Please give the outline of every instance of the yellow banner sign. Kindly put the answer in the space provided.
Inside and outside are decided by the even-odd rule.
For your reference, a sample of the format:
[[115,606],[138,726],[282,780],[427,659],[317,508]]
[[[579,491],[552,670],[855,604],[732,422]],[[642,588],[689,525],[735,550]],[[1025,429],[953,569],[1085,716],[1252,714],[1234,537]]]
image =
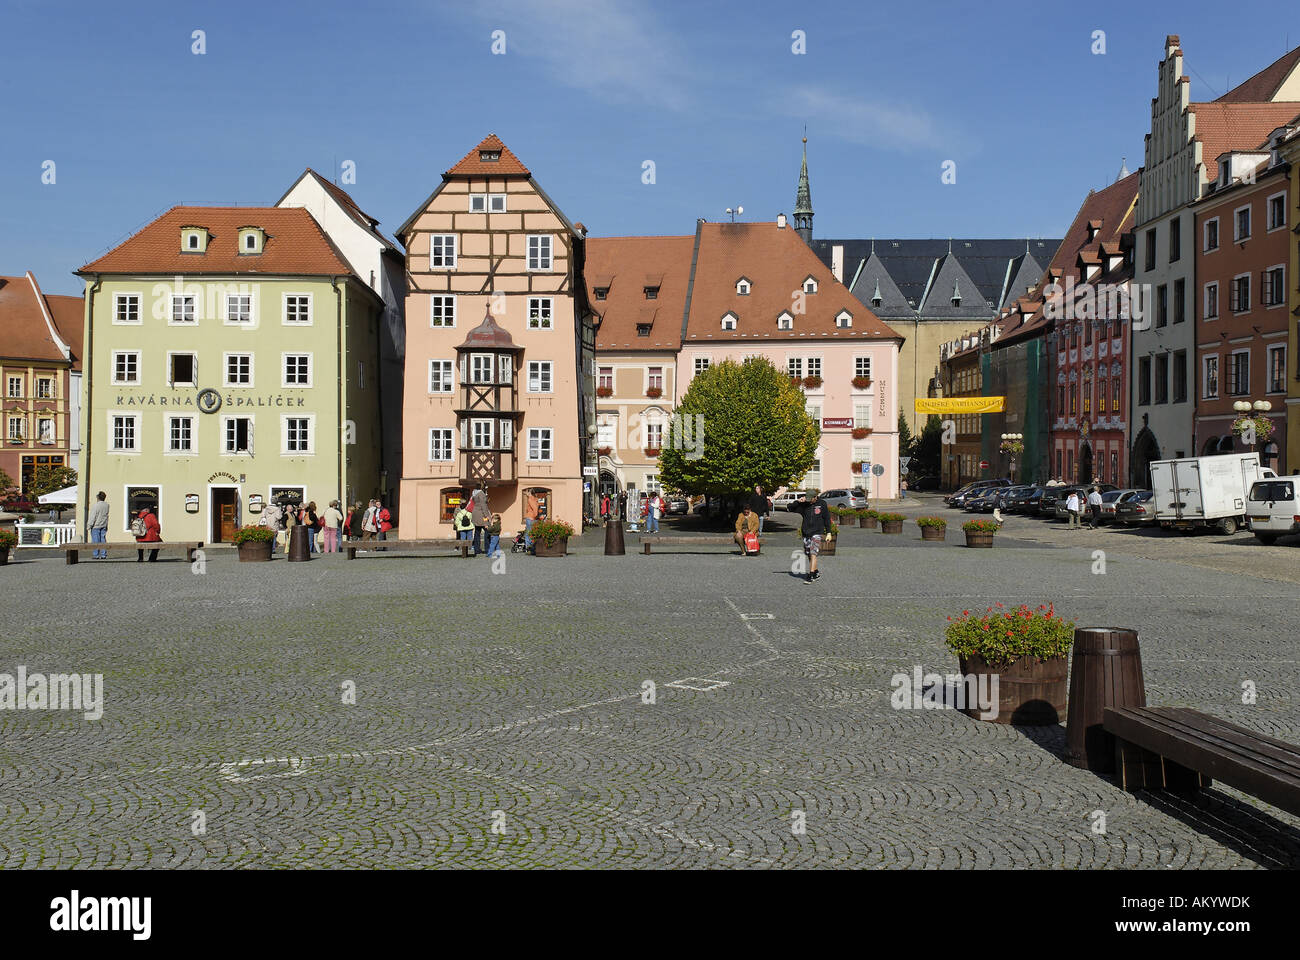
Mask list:
[[971,414],[1004,412],[1005,396],[989,396],[987,397],[939,398],[915,398],[915,409],[916,413],[933,414]]

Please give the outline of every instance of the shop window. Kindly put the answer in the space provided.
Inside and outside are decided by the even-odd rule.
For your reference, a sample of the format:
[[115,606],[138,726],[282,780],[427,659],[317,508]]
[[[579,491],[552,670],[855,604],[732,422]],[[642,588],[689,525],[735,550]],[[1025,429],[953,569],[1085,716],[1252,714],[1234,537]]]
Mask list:
[[446,488],[441,491],[440,498],[440,513],[441,521],[445,523],[452,522],[456,510],[469,499],[465,491],[459,488]]

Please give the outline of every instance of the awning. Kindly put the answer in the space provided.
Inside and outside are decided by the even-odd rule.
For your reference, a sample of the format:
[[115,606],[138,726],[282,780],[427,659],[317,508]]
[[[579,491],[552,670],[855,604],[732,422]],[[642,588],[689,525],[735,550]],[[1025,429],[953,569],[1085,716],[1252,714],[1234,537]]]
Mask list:
[[72,486],[43,495],[38,498],[39,504],[46,505],[75,505],[77,501],[77,486]]
[[987,397],[940,398],[915,398],[915,409],[916,413],[935,414],[967,414],[1003,412],[1005,407],[1005,396],[989,396]]

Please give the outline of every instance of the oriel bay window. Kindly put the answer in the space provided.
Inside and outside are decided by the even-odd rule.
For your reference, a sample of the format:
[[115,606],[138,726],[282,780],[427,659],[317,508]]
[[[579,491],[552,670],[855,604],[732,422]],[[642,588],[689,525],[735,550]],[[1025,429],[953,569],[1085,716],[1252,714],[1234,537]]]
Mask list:
[[496,433],[495,428],[495,420],[487,418],[476,418],[469,421],[470,431],[470,445],[473,449],[480,450],[495,449],[494,441]]

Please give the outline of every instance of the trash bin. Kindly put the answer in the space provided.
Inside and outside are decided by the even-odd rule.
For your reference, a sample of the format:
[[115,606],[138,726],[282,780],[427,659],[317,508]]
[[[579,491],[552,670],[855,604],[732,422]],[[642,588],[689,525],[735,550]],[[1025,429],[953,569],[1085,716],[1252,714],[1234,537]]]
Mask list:
[[1146,707],[1146,702],[1138,635],[1134,630],[1118,628],[1076,628],[1069,688],[1066,762],[1099,773],[1114,773],[1114,739],[1103,730],[1105,708]]
[[608,556],[615,555],[625,555],[624,533],[621,522],[616,519],[608,519],[605,526],[605,536],[604,555]]
[[291,527],[287,560],[291,562],[300,561],[310,561],[311,557],[310,544],[311,529],[307,525],[298,524]]

